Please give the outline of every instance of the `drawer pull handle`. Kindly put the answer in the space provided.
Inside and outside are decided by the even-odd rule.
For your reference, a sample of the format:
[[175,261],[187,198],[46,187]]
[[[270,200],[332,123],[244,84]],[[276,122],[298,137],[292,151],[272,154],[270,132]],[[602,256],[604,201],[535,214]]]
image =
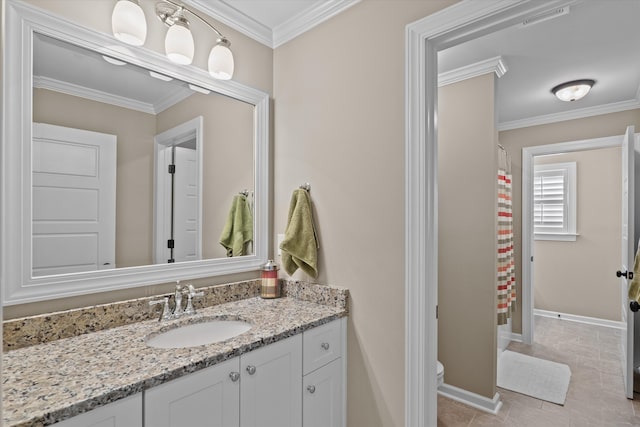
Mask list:
[[329,350],[330,346],[330,344],[326,342],[323,342],[321,345],[321,347],[325,350]]
[[239,380],[240,376],[241,375],[237,372],[231,372],[229,375],[230,378],[232,382],[237,382]]
[[248,365],[246,369],[246,370],[249,374],[250,375],[254,375],[256,371],[256,367],[252,365]]
[[314,385],[309,385],[307,388],[308,392],[312,394],[314,393],[316,389]]

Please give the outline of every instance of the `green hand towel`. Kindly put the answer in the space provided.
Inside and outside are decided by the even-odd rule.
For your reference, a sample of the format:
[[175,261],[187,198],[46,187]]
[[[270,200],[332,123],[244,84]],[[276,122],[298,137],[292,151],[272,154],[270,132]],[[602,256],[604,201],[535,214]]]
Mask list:
[[252,214],[245,195],[239,194],[234,197],[226,222],[220,237],[219,243],[226,248],[228,257],[236,256],[247,255],[247,250],[248,244],[253,240],[253,223]]
[[299,268],[307,274],[313,277],[317,277],[317,251],[318,247],[313,218],[310,198],[308,192],[303,189],[296,189],[292,196],[288,217],[288,221],[285,233],[285,237],[280,246],[282,253],[282,263],[286,272],[291,275]]
[[640,302],[640,247],[639,245],[635,258],[633,272],[633,278],[629,284],[628,295],[628,299]]

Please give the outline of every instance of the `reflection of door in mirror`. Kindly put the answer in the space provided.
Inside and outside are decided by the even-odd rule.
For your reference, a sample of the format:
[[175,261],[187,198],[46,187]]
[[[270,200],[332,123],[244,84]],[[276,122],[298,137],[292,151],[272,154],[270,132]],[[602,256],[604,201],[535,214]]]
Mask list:
[[199,116],[155,136],[155,189],[154,202],[155,206],[154,229],[154,262],[158,264],[198,260],[202,259],[202,172],[202,136],[203,118]]
[[[118,268],[166,263],[172,259],[176,262],[226,257],[226,252],[217,240],[224,226],[230,202],[237,192],[246,188],[252,190],[254,185],[254,105],[214,93],[204,94],[205,90],[165,76],[128,64],[115,65],[97,53],[36,33],[34,41],[33,119],[38,122],[117,135],[115,262]],[[200,182],[196,234],[192,228],[188,238],[195,239],[195,252],[192,244],[180,257],[167,252],[168,231],[160,238],[153,221],[162,216],[155,200],[154,187],[157,183],[154,174],[158,159],[154,157],[154,137],[201,116],[199,135],[200,165],[197,178]],[[175,206],[184,207],[184,203],[180,202]]]
[[33,205],[33,255],[32,276],[38,276],[109,269],[115,268],[115,196],[116,174],[116,136],[102,133],[45,124],[33,123],[33,167],[32,171]]

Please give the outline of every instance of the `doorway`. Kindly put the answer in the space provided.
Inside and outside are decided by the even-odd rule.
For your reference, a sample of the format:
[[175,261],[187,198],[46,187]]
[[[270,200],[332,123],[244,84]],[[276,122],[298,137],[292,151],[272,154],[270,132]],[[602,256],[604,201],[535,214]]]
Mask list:
[[154,263],[159,264],[198,260],[202,259],[202,132],[203,120],[201,116],[165,131],[155,137],[154,222]]
[[405,350],[405,403],[406,425],[418,426],[433,425],[437,423],[437,395],[436,391],[437,373],[437,344],[438,228],[437,113],[437,51],[444,49],[521,22],[525,19],[555,7],[561,7],[569,2],[558,1],[530,2],[504,2],[498,1],[476,2],[467,1],[459,3],[407,26],[406,37],[406,76],[405,93],[406,105],[405,150],[405,304],[406,311]]

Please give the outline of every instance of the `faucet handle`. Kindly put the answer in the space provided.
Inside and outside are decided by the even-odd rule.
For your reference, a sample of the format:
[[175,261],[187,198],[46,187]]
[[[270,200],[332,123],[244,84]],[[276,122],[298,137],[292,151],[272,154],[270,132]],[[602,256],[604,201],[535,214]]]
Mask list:
[[195,314],[195,309],[193,306],[192,302],[192,298],[201,297],[205,296],[203,291],[197,292],[196,293],[195,289],[192,284],[188,284],[187,302],[187,306],[184,311],[185,314]]
[[166,296],[163,299],[159,300],[155,300],[149,301],[149,306],[151,307],[159,304],[163,304],[163,310],[159,320],[169,320],[171,317],[171,311],[169,305],[169,298],[170,297]]
[[196,292],[194,286],[191,284],[189,284],[188,287],[188,291],[191,297],[203,297],[204,295],[204,291]]

